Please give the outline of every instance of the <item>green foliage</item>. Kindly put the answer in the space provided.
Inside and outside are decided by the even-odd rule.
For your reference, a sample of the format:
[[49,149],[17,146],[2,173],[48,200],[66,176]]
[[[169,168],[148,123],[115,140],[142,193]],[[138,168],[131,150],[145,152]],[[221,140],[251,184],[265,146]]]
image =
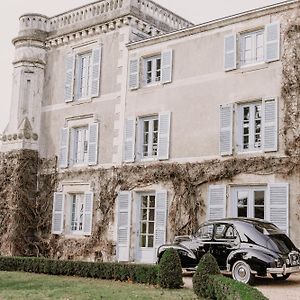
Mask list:
[[206,253],[201,259],[199,263],[196,271],[193,277],[193,288],[195,293],[199,298],[204,297],[204,298],[208,298],[211,293],[211,289],[212,287],[210,283],[210,279],[209,275],[213,275],[220,274],[220,271],[216,260],[210,253]]
[[210,279],[209,281],[210,285],[209,294],[206,296],[210,299],[221,300],[266,300],[269,298],[267,298],[259,291],[255,288],[243,283],[239,282],[227,277],[218,275],[210,275]]
[[57,275],[74,276],[95,278],[122,281],[129,281],[137,283],[149,284],[156,285],[158,281],[158,267],[154,265],[123,264],[119,263],[100,263],[76,261],[50,260],[44,258],[28,257],[0,257],[0,271],[19,271],[35,273],[40,273],[52,275]]
[[178,254],[176,250],[172,248],[170,248],[165,251],[159,263],[159,267],[158,280],[159,284],[162,288],[177,289],[183,286],[182,273],[182,269],[180,259]]

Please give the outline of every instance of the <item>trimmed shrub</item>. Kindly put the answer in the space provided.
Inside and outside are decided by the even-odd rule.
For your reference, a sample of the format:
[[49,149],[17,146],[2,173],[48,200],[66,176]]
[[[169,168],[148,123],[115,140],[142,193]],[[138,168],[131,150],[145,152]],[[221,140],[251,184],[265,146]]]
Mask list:
[[209,289],[211,292],[208,298],[218,300],[254,300],[252,299],[259,300],[269,300],[262,293],[255,288],[247,284],[242,283],[227,277],[218,275],[210,275],[210,281],[211,289]]
[[211,298],[209,297],[212,293],[211,289],[212,287],[210,281],[211,281],[209,275],[213,275],[220,274],[220,270],[217,263],[216,259],[209,253],[206,253],[201,259],[199,263],[196,271],[193,277],[193,287],[195,294],[200,298],[202,297],[207,298]]
[[176,250],[172,248],[166,250],[163,254],[161,259],[159,263],[159,267],[158,280],[159,284],[162,288],[177,289],[183,286],[182,273],[182,269],[181,265],[180,258]]
[[52,260],[43,258],[27,257],[0,257],[0,271],[18,271],[47,274],[52,275],[59,275],[72,276],[87,277],[103,279],[125,281],[130,281],[135,283],[139,283],[156,285],[158,282],[158,265],[152,265],[127,264],[115,263],[100,263],[76,261]]

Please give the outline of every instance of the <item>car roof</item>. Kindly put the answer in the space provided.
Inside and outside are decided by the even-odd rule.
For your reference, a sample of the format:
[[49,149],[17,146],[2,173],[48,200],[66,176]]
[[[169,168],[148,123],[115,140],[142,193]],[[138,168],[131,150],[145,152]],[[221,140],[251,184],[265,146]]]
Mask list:
[[248,218],[236,217],[237,218],[232,218],[214,219],[210,220],[204,223],[206,224],[225,223],[235,224],[239,223],[256,225],[271,224],[273,224],[269,222],[261,219],[252,218]]

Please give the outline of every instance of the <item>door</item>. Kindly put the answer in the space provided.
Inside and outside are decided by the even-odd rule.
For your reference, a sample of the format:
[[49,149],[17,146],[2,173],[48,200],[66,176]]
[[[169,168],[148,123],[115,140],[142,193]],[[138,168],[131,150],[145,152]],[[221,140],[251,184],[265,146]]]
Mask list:
[[152,263],[156,262],[155,239],[155,216],[156,198],[155,193],[150,193],[148,194],[142,194],[140,195],[137,207],[137,242],[136,261],[143,263]]

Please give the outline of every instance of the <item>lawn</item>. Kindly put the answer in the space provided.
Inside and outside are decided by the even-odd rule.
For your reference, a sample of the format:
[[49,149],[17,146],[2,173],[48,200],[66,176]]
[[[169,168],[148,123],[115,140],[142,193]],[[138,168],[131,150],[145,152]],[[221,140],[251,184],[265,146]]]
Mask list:
[[20,300],[24,299],[28,300],[61,299],[65,300],[94,299],[115,299],[119,300],[134,299],[142,300],[143,299],[154,299],[165,300],[170,299],[174,300],[179,299],[191,300],[197,299],[192,290],[188,289],[174,290],[165,290],[151,286],[145,285],[111,281],[73,277],[53,276],[37,274],[16,272],[0,272],[0,300]]

